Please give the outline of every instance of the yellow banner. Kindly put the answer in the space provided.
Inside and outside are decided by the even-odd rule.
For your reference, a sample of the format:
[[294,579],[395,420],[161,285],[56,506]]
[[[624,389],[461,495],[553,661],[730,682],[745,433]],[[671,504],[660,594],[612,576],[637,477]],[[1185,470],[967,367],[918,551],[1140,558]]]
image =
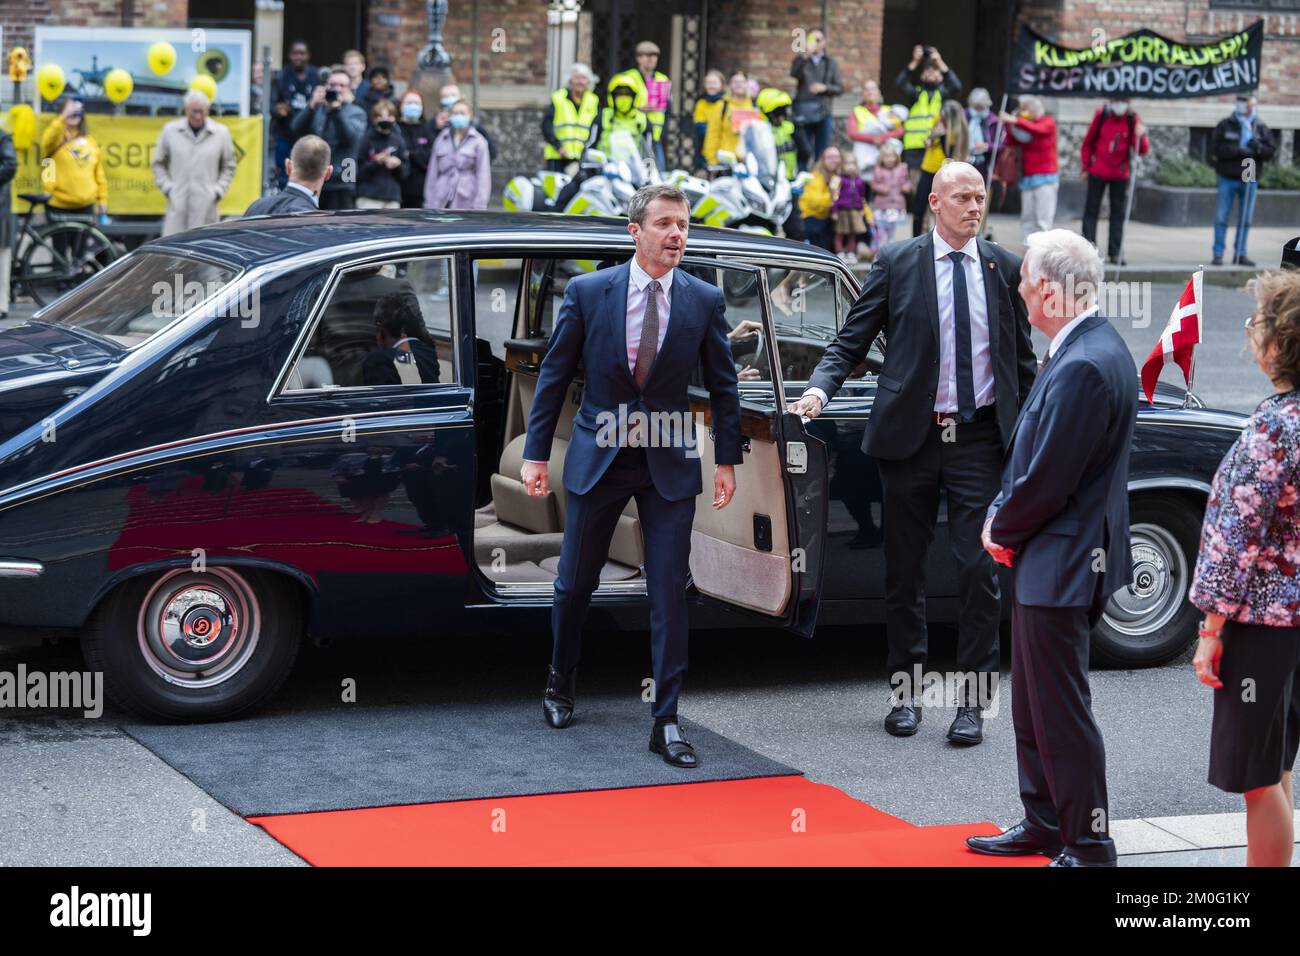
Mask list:
[[[162,127],[177,117],[115,116],[91,114],[86,117],[89,134],[100,146],[109,196],[108,211],[110,215],[164,215],[165,199],[155,184],[150,164]],[[217,207],[222,215],[240,216],[262,193],[262,119],[261,115],[248,117],[211,117],[214,121],[227,126],[231,133],[237,160],[236,171],[230,188]],[[39,114],[37,118],[37,130],[32,147],[18,150],[19,168],[13,182],[14,212],[25,213],[28,204],[17,199],[17,193],[43,193],[40,181],[39,144],[44,129],[54,118],[54,114]]]

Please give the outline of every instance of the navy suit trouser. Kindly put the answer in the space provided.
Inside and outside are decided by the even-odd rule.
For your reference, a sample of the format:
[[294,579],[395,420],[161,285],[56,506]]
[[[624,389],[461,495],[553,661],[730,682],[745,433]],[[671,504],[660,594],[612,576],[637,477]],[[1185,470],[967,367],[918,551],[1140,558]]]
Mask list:
[[584,494],[568,492],[566,524],[555,586],[552,622],[554,644],[552,665],[560,674],[568,674],[578,663],[585,618],[619,518],[630,499],[636,499],[645,548],[645,575],[649,601],[652,647],[652,716],[659,719],[676,717],[678,699],[687,666],[688,626],[686,593],[691,530],[695,512],[695,497],[673,502],[662,497],[655,487],[643,449],[623,448],[591,490]]
[[1108,800],[1105,773],[1105,754],[1102,735],[1092,711],[1088,672],[1090,632],[1096,616],[1086,607],[1048,607],[1026,606],[1014,601],[1012,625],[1012,715],[1016,741],[1020,791],[1028,830],[1046,843],[1066,845],[1077,857],[1095,862],[1115,861],[1117,852],[1108,832]]

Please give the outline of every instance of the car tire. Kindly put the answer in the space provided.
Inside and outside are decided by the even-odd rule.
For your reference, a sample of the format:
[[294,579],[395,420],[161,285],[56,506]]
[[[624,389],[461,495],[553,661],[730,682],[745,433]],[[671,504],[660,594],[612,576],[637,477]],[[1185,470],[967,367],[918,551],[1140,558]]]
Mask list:
[[276,693],[288,675],[297,656],[302,636],[302,609],[294,585],[272,575],[241,568],[211,567],[200,573],[187,568],[131,579],[112,591],[97,608],[82,635],[83,650],[90,669],[103,672],[108,696],[120,707],[140,717],[159,721],[196,721],[228,718],[261,707]]
[[1092,633],[1091,652],[1094,663],[1107,667],[1132,668],[1159,666],[1178,659],[1196,639],[1200,612],[1186,599],[1198,550],[1203,510],[1186,498],[1146,496],[1132,501],[1130,513],[1131,548],[1135,579],[1133,585],[1114,594],[1108,602],[1102,620]]

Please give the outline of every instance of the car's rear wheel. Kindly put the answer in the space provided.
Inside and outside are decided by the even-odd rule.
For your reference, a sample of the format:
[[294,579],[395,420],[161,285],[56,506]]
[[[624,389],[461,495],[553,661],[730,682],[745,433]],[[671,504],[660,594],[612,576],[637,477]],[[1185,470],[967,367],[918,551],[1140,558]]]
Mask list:
[[210,568],[203,572],[181,569],[130,580],[113,591],[97,609],[82,638],[90,668],[104,672],[106,689],[118,705],[143,718],[163,720],[203,720],[229,717],[262,705],[281,687],[297,655],[302,630],[300,601],[293,585],[274,576],[244,569]]
[[1187,595],[1197,552],[1203,512],[1188,499],[1143,497],[1132,501],[1130,537],[1134,584],[1113,594],[1107,605],[1102,620],[1092,634],[1092,656],[1095,663],[1115,667],[1144,667],[1164,664],[1181,656],[1195,640],[1200,612],[1188,602]]

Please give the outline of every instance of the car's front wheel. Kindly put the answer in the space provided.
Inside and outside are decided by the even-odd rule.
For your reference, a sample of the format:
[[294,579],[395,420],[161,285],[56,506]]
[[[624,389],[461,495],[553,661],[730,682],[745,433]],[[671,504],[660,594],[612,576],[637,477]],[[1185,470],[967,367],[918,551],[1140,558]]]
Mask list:
[[1200,612],[1186,600],[1199,542],[1202,511],[1185,498],[1136,498],[1131,505],[1131,554],[1134,584],[1115,593],[1108,602],[1102,620],[1092,634],[1092,657],[1095,663],[1115,667],[1144,667],[1160,665],[1179,658],[1195,640]]
[[210,568],[203,572],[181,569],[133,579],[118,587],[100,604],[82,636],[83,646],[90,668],[104,672],[106,690],[118,705],[143,718],[162,720],[201,720],[225,718],[261,706],[281,687],[297,655],[302,630],[300,601],[292,585],[274,576],[244,569]]

